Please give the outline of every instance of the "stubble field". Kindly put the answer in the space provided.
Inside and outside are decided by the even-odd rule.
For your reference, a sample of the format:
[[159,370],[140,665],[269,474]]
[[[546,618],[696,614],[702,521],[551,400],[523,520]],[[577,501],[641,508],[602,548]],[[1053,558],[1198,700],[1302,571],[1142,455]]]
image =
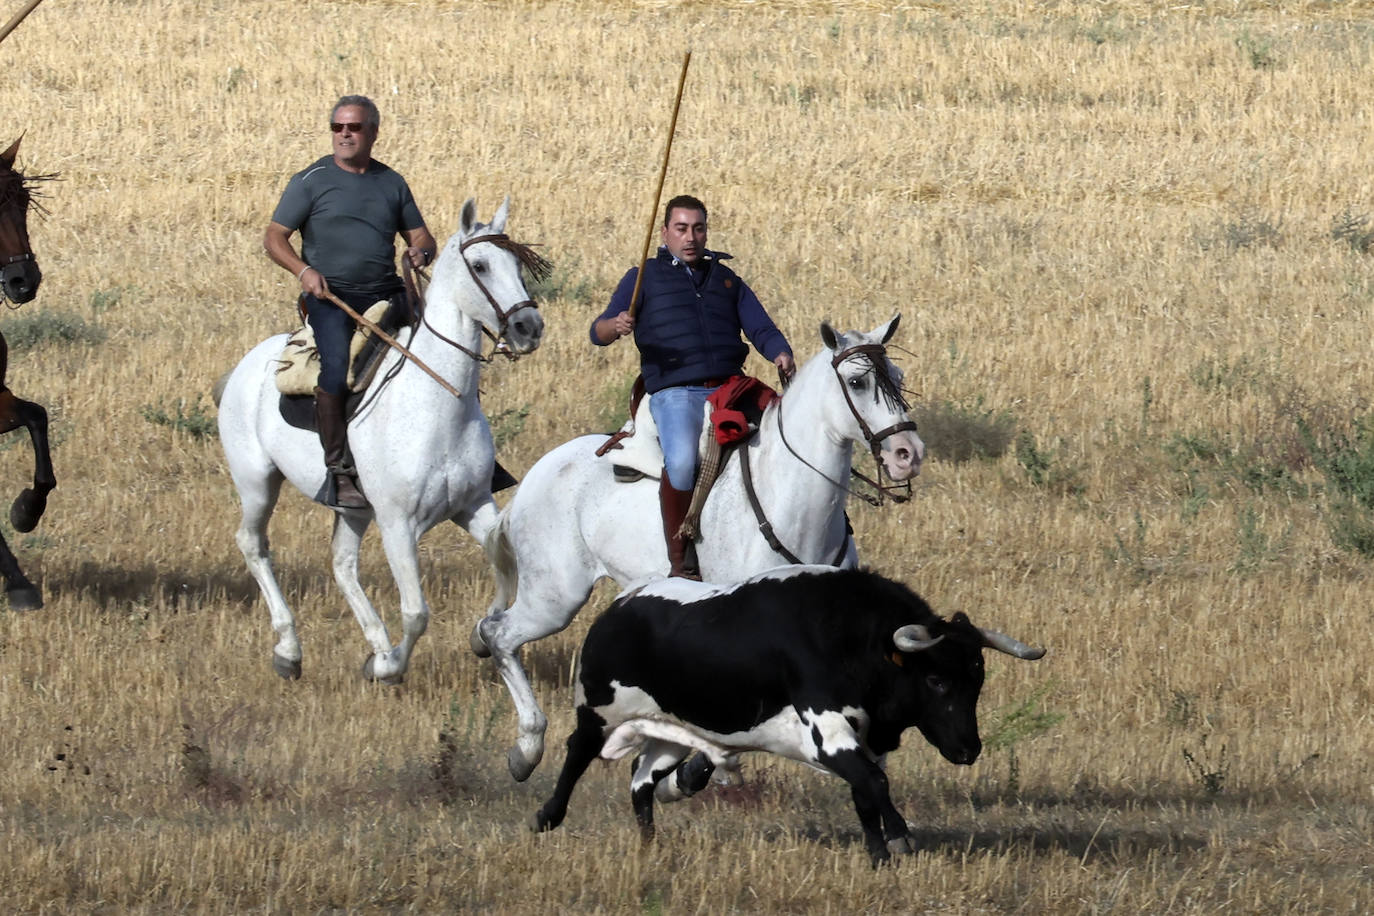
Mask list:
[[[29,912],[1269,912],[1367,912],[1374,908],[1374,735],[1369,712],[1371,469],[1369,324],[1374,317],[1368,88],[1374,78],[1374,17],[1359,3],[472,3],[51,0],[5,41],[1,98],[26,171],[57,172],[32,235],[46,277],[37,301],[0,317],[11,348],[10,387],[50,408],[59,486],[33,535],[3,531],[46,596],[41,612],[0,614],[0,909]],[[288,491],[271,530],[279,578],[301,621],[306,676],[290,684],[271,673],[268,615],[232,541],[238,507],[212,427],[211,383],[259,339],[288,328],[295,283],[261,254],[260,236],[287,176],[328,150],[327,108],[343,92],[371,94],[384,114],[376,155],[404,173],[441,241],[471,195],[485,219],[511,194],[511,232],[557,262],[541,298],[549,333],[536,355],[489,370],[482,387],[504,463],[519,475],[558,441],[611,426],[635,362],[632,347],[591,348],[585,328],[639,252],[683,50],[694,51],[665,193],[695,192],[711,205],[712,247],[730,251],[802,358],[817,351],[820,320],[867,330],[900,311],[902,361],[932,453],[909,504],[850,508],[864,562],[918,590],[934,605],[1050,649],[1036,665],[994,656],[981,707],[987,751],[973,768],[952,768],[916,735],[888,763],[895,797],[924,848],[893,868],[871,871],[844,785],[790,763],[748,759],[745,785],[659,810],[660,842],[641,850],[619,764],[592,768],[561,831],[534,838],[523,824],[551,788],[571,719],[568,680],[578,640],[609,588],[569,630],[525,651],[550,721],[548,755],[528,784],[512,784],[503,764],[515,717],[494,670],[467,650],[467,633],[492,596],[481,550],[454,526],[430,533],[421,546],[433,619],[403,687],[361,681],[365,644],[329,573],[329,513]],[[397,630],[394,590],[374,534],[365,545],[364,584]],[[31,453],[15,433],[1,443],[9,493],[26,485]]]

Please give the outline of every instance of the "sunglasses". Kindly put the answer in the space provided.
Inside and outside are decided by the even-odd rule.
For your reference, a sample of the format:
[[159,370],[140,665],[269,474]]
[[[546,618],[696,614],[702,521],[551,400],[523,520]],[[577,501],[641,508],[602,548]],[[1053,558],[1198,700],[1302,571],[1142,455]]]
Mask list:
[[330,125],[330,130],[335,133],[341,132],[345,129],[352,133],[357,133],[362,132],[365,124],[358,122],[332,122]]

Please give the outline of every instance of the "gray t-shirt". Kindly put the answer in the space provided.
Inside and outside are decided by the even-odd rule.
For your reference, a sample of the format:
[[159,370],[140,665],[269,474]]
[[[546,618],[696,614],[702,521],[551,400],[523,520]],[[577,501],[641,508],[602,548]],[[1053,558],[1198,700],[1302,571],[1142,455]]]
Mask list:
[[369,293],[385,299],[401,289],[396,273],[394,240],[397,234],[425,225],[407,184],[400,174],[374,159],[362,175],[341,169],[329,154],[290,178],[271,220],[302,235],[302,258],[322,274],[337,293]]

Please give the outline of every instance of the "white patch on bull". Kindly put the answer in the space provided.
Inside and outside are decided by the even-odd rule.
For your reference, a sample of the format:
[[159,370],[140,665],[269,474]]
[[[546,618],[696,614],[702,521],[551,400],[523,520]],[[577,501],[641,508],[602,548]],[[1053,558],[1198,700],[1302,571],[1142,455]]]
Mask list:
[[652,597],[673,601],[679,604],[689,604],[712,598],[731,594],[741,587],[760,581],[779,581],[805,574],[831,574],[837,571],[835,567],[819,564],[797,564],[776,567],[738,583],[724,584],[701,582],[675,577],[668,578],[656,577],[636,580],[617,596],[616,601],[635,595]]
[[762,751],[776,754],[825,770],[818,762],[822,753],[830,755],[847,750],[863,749],[851,721],[866,727],[869,718],[862,710],[851,707],[836,711],[808,711],[799,716],[791,705],[749,730],[721,734],[681,720],[662,711],[652,697],[641,689],[612,682],[614,698],[607,706],[593,708],[606,721],[610,730],[600,754],[605,759],[619,759],[642,751],[650,741],[660,741],[700,750],[719,766],[731,755],[746,751]]

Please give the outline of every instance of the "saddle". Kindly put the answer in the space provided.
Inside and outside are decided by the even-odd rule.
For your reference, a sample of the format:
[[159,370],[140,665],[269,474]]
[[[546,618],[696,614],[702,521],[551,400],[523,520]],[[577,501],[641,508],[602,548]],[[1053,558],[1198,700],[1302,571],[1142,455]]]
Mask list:
[[[696,540],[699,536],[699,515],[712,487],[731,452],[748,441],[756,431],[764,410],[779,394],[759,379],[746,376],[734,376],[718,388],[707,400],[699,451],[698,472],[691,502],[682,529],[683,535]],[[633,482],[647,477],[658,479],[662,474],[663,456],[641,376],[632,386],[629,420],[594,453],[603,458],[612,452],[613,474],[617,482]]]
[[[320,359],[313,331],[307,321],[286,340],[275,378],[278,391],[285,396],[313,396],[320,369]],[[367,327],[359,325],[351,340],[348,379],[349,392],[364,392],[372,380],[388,346]],[[377,301],[363,315],[390,335],[403,327],[413,324],[415,319],[403,294],[390,300]]]

